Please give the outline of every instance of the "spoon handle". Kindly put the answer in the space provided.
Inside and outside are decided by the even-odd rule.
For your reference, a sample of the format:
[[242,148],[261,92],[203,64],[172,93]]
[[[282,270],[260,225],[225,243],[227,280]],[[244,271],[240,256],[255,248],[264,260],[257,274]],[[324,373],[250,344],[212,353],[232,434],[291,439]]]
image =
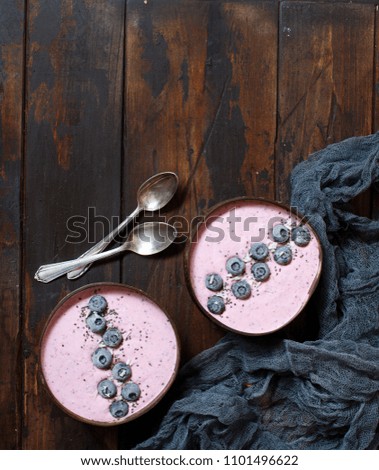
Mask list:
[[62,262],[45,265],[42,265],[37,271],[34,277],[36,280],[45,283],[47,283],[69,272],[74,269],[81,268],[98,260],[110,257],[118,253],[129,249],[130,243],[126,242],[121,246],[117,247],[104,253],[95,254],[84,258],[76,259],[69,261]]
[[[133,219],[137,217],[141,209],[138,206],[125,220],[110,233],[95,245],[88,250],[79,257],[78,256],[78,260],[82,258],[86,258],[90,255],[95,255],[95,254],[103,252],[108,245]],[[90,267],[91,263],[85,265],[81,265],[78,269],[74,269],[67,273],[67,278],[71,280],[79,277],[85,273]]]

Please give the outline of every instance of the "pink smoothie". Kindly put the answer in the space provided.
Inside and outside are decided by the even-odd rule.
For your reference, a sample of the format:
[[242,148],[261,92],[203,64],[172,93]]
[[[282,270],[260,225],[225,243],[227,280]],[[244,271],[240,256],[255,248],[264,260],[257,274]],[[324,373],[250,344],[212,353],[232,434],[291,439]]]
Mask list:
[[[179,353],[177,339],[173,326],[163,311],[152,301],[139,292],[122,285],[94,285],[77,292],[60,305],[51,319],[44,334],[41,347],[41,364],[44,379],[50,391],[61,406],[78,418],[94,424],[107,425],[121,423],[133,419],[149,409],[163,396],[173,381],[179,361]],[[92,364],[91,355],[101,342],[101,336],[91,332],[84,321],[88,313],[87,303],[93,294],[100,294],[105,297],[108,303],[108,311],[105,316],[109,326],[117,327],[123,334],[123,342],[118,348],[112,349],[114,360],[128,363],[132,370],[131,380],[140,386],[141,395],[138,401],[129,403],[129,414],[121,419],[113,418],[109,411],[109,406],[114,399],[105,399],[97,393],[97,384],[104,379],[112,379],[110,370],[100,370]],[[114,381],[118,388],[117,399],[120,398],[121,383]]]
[[[292,262],[286,266],[279,265],[272,259],[275,248],[283,245],[272,241],[268,228],[280,223],[289,227],[299,225],[301,219],[280,206],[264,201],[240,200],[215,209],[207,219],[206,224],[202,224],[197,235],[197,242],[191,243],[189,255],[189,276],[194,294],[205,313],[220,325],[237,332],[250,335],[266,334],[279,329],[290,322],[302,309],[316,286],[321,268],[321,248],[314,232],[308,224],[303,224],[311,232],[311,242],[305,247],[300,247],[291,241],[286,244],[291,247],[293,255]],[[248,254],[252,242],[262,242],[268,245],[270,252],[267,261],[272,276],[265,282],[256,282],[251,273],[251,267],[254,262]],[[233,256],[238,256],[246,262],[246,271],[244,275],[234,278],[228,273],[225,267],[226,260]],[[247,300],[236,299],[230,289],[231,283],[239,279],[244,279],[250,284],[252,293]],[[205,285],[206,274],[217,273],[221,275],[224,281],[224,289],[220,292],[211,292]],[[211,314],[207,308],[207,300],[213,295],[220,295],[225,300],[225,311],[220,315]],[[234,213],[235,221],[227,220]]]

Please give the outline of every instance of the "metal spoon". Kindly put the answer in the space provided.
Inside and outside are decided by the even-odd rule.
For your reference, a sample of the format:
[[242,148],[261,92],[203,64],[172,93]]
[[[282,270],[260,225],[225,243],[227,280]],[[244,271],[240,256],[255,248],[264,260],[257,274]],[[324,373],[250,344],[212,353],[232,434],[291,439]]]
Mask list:
[[98,260],[113,256],[121,252],[129,250],[141,255],[152,255],[162,251],[168,247],[174,240],[176,236],[176,229],[171,225],[161,222],[149,222],[135,226],[124,243],[120,246],[105,252],[74,260],[40,266],[35,275],[35,279],[41,282],[47,283],[65,274],[73,269],[80,268],[88,264]]
[[[124,221],[102,240],[92,247],[79,257],[79,259],[94,254],[101,253],[118,234],[142,211],[155,211],[161,209],[171,200],[177,189],[178,185],[178,178],[176,174],[172,172],[163,172],[152,176],[141,185],[137,192],[137,207]],[[67,274],[67,279],[76,279],[86,272],[90,266],[89,264],[81,268],[72,271]]]

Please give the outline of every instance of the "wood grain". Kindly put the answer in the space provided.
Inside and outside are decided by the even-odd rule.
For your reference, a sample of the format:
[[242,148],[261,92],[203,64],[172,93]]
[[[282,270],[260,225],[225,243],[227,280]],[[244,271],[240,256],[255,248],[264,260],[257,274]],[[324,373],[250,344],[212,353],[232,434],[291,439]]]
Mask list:
[[[372,99],[374,36],[374,7],[370,5],[283,2],[280,7],[279,80],[279,119],[276,164],[277,198],[285,202],[289,201],[290,190],[288,178],[292,168],[311,153],[330,144],[351,136],[369,134],[371,130],[372,120]],[[356,201],[356,210],[364,214],[369,213],[370,194]]]
[[20,223],[21,213],[20,194],[22,182],[21,178],[22,160],[22,108],[23,104],[24,10],[22,3],[5,0],[0,3],[0,201],[0,256],[2,267],[0,274],[0,329],[1,335],[0,346],[1,368],[0,389],[1,449],[15,449],[19,447],[21,438],[21,408],[22,386],[20,364],[20,325],[21,313],[20,290],[21,248],[22,239]]
[[[120,213],[120,178],[122,127],[124,41],[124,1],[118,0],[96,3],[80,0],[41,2],[33,0],[29,3],[28,19],[26,107],[25,226],[25,241],[27,248],[25,255],[24,295],[25,301],[24,350],[26,355],[24,364],[25,386],[23,447],[31,449],[67,448],[112,448],[116,446],[117,432],[114,428],[100,432],[69,417],[54,405],[41,385],[39,378],[38,353],[42,329],[51,310],[64,295],[75,288],[93,281],[119,281],[119,264],[117,260],[94,266],[87,274],[75,282],[62,278],[45,286],[33,280],[34,273],[41,264],[73,258],[89,247],[88,238],[79,243],[67,243],[68,228],[66,224],[71,216],[87,217],[87,209],[95,206],[97,215],[107,219]],[[88,220],[89,231],[88,236],[98,240],[102,237],[103,218]]]

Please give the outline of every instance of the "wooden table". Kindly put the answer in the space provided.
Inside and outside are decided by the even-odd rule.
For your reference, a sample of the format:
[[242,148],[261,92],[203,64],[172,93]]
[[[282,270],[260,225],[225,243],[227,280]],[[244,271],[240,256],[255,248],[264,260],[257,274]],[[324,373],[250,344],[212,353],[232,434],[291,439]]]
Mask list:
[[[374,1],[342,2],[167,0],[2,0],[0,4],[0,193],[1,197],[0,352],[0,431],[2,448],[49,449],[129,448],[146,437],[174,397],[169,395],[156,409],[135,422],[120,427],[104,429],[83,424],[67,416],[53,404],[39,380],[38,356],[41,333],[50,311],[64,295],[81,286],[96,281],[123,282],[145,290],[173,315],[181,337],[183,362],[216,342],[225,333],[202,315],[191,300],[184,281],[181,247],[177,246],[159,258],[148,259],[129,254],[95,266],[76,282],[62,278],[44,286],[32,279],[40,264],[74,258],[90,246],[88,242],[66,243],[68,221],[74,216],[87,217],[91,208],[98,217],[88,223],[88,240],[100,240],[102,233],[101,217],[123,217],[135,208],[137,187],[148,177],[159,171],[176,171],[181,181],[179,194],[162,214],[169,217],[180,215],[190,220],[224,199],[245,195],[290,201],[289,175],[292,168],[310,153],[349,136],[369,134],[378,128],[378,13]],[[378,196],[367,192],[355,202],[355,209],[364,215],[379,217]],[[318,333],[303,322],[281,333],[299,339]]]

